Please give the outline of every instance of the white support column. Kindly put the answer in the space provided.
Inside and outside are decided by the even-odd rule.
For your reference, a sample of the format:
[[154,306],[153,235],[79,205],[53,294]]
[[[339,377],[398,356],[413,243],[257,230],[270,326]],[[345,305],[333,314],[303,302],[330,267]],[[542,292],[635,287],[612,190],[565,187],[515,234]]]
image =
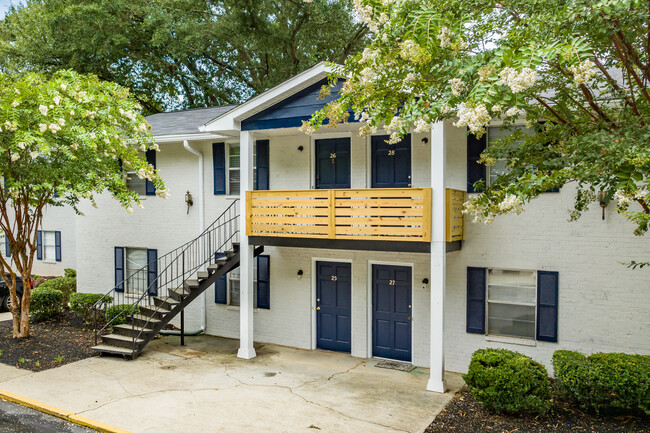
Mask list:
[[254,254],[254,246],[249,244],[249,240],[246,232],[247,220],[246,191],[253,190],[253,162],[254,138],[252,133],[248,131],[241,131],[240,136],[240,221],[239,225],[240,233],[240,346],[237,357],[247,359],[255,358],[256,354],[253,344],[254,338],[254,320],[253,316],[254,302],[253,294],[254,286],[253,264]]
[[430,376],[426,390],[443,393],[447,390],[444,375],[444,310],[446,254],[446,191],[445,187],[446,147],[443,121],[433,125],[431,133],[431,175],[432,197],[432,234],[430,263],[431,299],[430,322]]

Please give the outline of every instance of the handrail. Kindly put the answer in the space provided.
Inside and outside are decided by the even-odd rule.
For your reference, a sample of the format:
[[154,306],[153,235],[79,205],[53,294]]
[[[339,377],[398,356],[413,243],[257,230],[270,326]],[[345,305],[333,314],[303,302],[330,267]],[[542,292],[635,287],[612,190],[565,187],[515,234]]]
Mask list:
[[[93,305],[95,321],[95,345],[99,336],[108,328],[118,321],[122,321],[130,316],[132,326],[134,326],[134,316],[139,306],[151,306],[153,296],[169,300],[171,290],[184,286],[185,282],[193,276],[199,268],[207,263],[220,251],[235,239],[239,232],[238,227],[239,211],[238,200],[234,200],[223,213],[198,236],[155,260],[130,275],[103,296]],[[99,329],[97,325],[97,312],[105,304],[112,306],[122,305],[126,307]],[[148,275],[153,266],[157,271],[153,280],[146,283],[141,294],[133,296],[128,293],[128,288],[132,285],[141,285],[138,279]],[[160,307],[158,306],[153,314],[147,319],[147,324]],[[113,297],[111,302],[106,302],[109,296]],[[134,344],[142,332],[133,339]],[[189,266],[185,266],[186,258]]]

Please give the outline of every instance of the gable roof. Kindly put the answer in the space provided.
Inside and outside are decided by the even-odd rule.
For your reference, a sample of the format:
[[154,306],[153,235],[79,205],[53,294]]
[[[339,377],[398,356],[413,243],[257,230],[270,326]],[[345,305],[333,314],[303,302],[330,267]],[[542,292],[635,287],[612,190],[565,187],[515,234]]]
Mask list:
[[211,120],[220,116],[230,111],[238,105],[225,105],[215,107],[201,108],[179,111],[159,113],[148,116],[145,118],[152,128],[152,132],[155,137],[171,135],[182,135],[201,134],[200,127]]

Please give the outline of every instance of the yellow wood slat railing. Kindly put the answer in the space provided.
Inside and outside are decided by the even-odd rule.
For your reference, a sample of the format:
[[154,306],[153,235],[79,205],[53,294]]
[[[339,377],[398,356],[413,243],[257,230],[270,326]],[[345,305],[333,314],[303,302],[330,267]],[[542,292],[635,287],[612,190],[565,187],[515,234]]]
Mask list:
[[464,230],[464,222],[463,205],[465,201],[465,192],[460,190],[446,189],[446,241],[449,242],[463,240]]
[[351,189],[329,190],[279,191],[247,191],[248,225],[247,230],[248,236],[295,237],[337,239],[417,241],[424,242],[431,242],[431,188],[407,188],[405,189]]

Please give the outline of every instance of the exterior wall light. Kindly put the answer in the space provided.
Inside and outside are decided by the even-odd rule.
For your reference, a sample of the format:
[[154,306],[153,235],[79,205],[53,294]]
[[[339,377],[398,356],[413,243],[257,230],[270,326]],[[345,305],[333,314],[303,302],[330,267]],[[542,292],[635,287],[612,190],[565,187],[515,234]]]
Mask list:
[[298,151],[302,152],[304,149],[305,148],[301,145],[298,147]]
[[301,279],[303,274],[303,270],[301,268],[297,273],[298,279]]
[[189,214],[190,207],[193,206],[193,199],[191,194],[188,189],[185,195],[185,201],[187,205],[187,214]]
[[607,197],[603,191],[600,191],[598,195],[599,201],[599,203],[602,209],[602,219],[604,222],[605,218],[605,210],[609,202],[609,201]]

